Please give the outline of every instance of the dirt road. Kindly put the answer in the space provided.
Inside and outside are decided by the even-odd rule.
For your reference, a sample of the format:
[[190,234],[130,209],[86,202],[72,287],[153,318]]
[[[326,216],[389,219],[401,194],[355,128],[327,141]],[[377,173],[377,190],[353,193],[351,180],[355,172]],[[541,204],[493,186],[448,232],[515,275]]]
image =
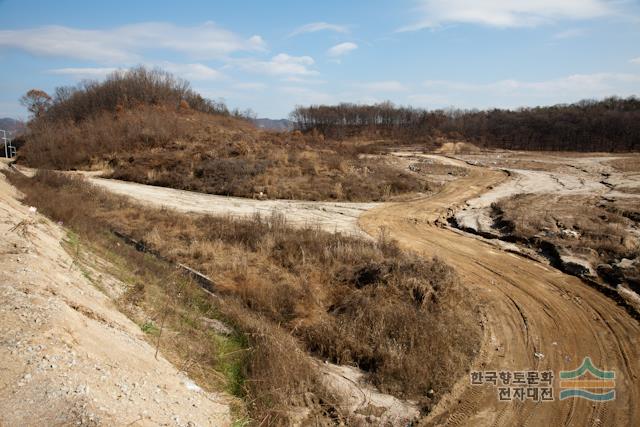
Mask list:
[[[405,247],[427,256],[437,255],[456,267],[470,293],[478,297],[484,314],[485,338],[473,370],[552,370],[558,376],[560,370],[575,370],[586,356],[590,357],[598,368],[616,372],[616,400],[605,403],[595,403],[580,398],[560,401],[557,377],[555,381],[555,401],[546,403],[522,402],[499,402],[496,388],[470,385],[468,376],[460,379],[453,392],[444,396],[429,417],[422,421],[424,425],[532,425],[618,426],[635,425],[640,417],[640,325],[610,299],[575,278],[545,265],[501,250],[480,240],[440,226],[444,218],[472,199],[498,185],[507,178],[504,173],[481,167],[470,167],[468,175],[448,183],[440,193],[414,201],[393,203],[359,209],[348,215],[348,228],[355,227],[356,216],[361,213],[359,224],[366,232],[376,236],[382,226]],[[184,211],[217,212],[218,206],[233,206],[236,201],[224,202],[213,196],[104,180],[93,180],[113,191],[129,195],[143,202],[174,207]],[[343,214],[326,217],[328,225]],[[283,212],[289,217],[292,211],[287,209]]]
[[88,177],[91,182],[114,193],[131,197],[137,201],[146,204],[165,207],[184,212],[238,216],[250,216],[256,213],[267,216],[277,212],[284,214],[286,218],[292,225],[299,226],[309,225],[318,226],[327,231],[365,236],[357,225],[358,216],[363,212],[381,204],[375,203],[315,202],[284,200],[258,200],[214,195],[140,184],[129,182],[93,177]]
[[617,426],[636,425],[640,417],[640,325],[611,300],[574,277],[566,275],[552,268],[501,250],[484,242],[437,225],[438,219],[444,217],[448,211],[481,194],[506,179],[504,173],[473,166],[468,175],[448,184],[443,191],[433,196],[412,202],[388,204],[364,213],[359,224],[369,233],[375,235],[382,226],[404,247],[425,255],[443,258],[457,269],[470,293],[478,297],[485,316],[485,340],[475,363],[474,370],[553,370],[557,377],[559,370],[575,370],[588,355],[599,369],[616,371],[616,400],[604,403],[596,403],[581,399],[558,400],[559,389],[556,377],[555,401],[543,403],[529,401],[499,402],[496,388],[488,386],[471,386],[468,377],[461,378],[451,394],[443,398],[428,418],[422,421],[424,425],[519,425],[542,426],[572,425],[579,426]]

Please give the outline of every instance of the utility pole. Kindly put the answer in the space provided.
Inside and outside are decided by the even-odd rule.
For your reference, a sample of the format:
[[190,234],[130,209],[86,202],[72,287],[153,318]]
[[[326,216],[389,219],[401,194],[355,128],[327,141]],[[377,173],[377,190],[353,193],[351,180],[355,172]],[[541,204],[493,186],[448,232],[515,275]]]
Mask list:
[[16,148],[11,144],[11,140],[7,136],[8,131],[0,129],[0,133],[3,144],[4,144],[5,158],[9,159],[15,157],[17,153]]
[[8,140],[6,135],[6,131],[0,129],[0,132],[2,132],[2,139],[4,144],[5,152],[5,158],[9,159]]

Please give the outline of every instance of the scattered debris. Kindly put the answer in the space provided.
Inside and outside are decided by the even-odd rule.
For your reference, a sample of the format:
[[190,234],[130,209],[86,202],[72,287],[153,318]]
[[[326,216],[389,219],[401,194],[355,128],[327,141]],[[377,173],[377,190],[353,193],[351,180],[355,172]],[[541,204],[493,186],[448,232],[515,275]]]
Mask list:
[[231,335],[235,332],[233,330],[222,322],[216,319],[212,319],[204,317],[200,318],[201,323],[218,334],[225,335]]

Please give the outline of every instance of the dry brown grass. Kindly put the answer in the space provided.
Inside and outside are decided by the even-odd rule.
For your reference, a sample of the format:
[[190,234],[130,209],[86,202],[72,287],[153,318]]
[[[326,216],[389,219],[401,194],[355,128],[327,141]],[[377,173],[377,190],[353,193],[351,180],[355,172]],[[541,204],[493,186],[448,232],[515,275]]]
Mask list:
[[614,264],[625,258],[633,259],[640,256],[640,245],[637,238],[628,230],[640,217],[640,211],[635,200],[600,201],[599,197],[571,196],[553,197],[546,195],[523,194],[501,200],[493,205],[496,223],[504,233],[524,241],[534,241],[534,237],[550,242],[560,249],[577,255],[588,260],[595,266],[602,264]]
[[[377,243],[324,232],[314,228],[299,230],[289,228],[282,217],[235,220],[227,218],[181,215],[167,211],[140,208],[121,198],[107,194],[78,179],[45,172],[32,179],[11,177],[27,196],[25,202],[34,205],[55,220],[61,220],[87,237],[114,228],[126,232],[173,261],[185,263],[207,274],[214,280],[222,302],[216,309],[246,337],[249,348],[243,369],[245,398],[252,415],[258,420],[266,419],[271,424],[285,424],[291,407],[307,405],[309,392],[318,406],[315,411],[324,417],[346,416],[338,411],[332,396],[323,388],[311,366],[311,356],[339,363],[360,366],[377,386],[397,396],[420,400],[426,406],[433,402],[425,394],[432,387],[441,396],[465,370],[479,342],[479,326],[472,312],[471,299],[463,293],[455,273],[441,261],[420,259],[404,252],[383,236]],[[193,339],[207,339],[196,334]]]
[[636,156],[630,156],[614,160],[607,162],[607,164],[614,168],[619,172],[640,172],[640,156],[634,155]]
[[[635,240],[626,230],[630,221],[621,215],[606,210],[597,197],[567,196],[553,198],[546,195],[528,195],[519,195],[499,201],[495,205],[504,229],[510,234],[523,239],[527,239],[533,236],[542,235],[559,240],[565,246],[577,250],[583,247],[593,249],[602,257],[612,258],[629,256],[633,255],[638,248],[634,245]],[[577,232],[580,238],[575,238],[570,234],[563,234],[563,229]]]
[[266,132],[257,130],[248,122],[227,116],[207,114],[194,111],[178,111],[168,106],[156,105],[115,112],[103,111],[76,123],[43,121],[31,122],[27,143],[21,152],[19,161],[34,167],[53,169],[90,169],[106,165],[113,171],[110,177],[142,183],[217,194],[244,197],[262,197],[311,200],[342,200],[361,201],[382,200],[394,195],[425,190],[426,185],[411,178],[408,174],[375,159],[359,159],[358,154],[368,148],[357,142],[330,142],[312,134]]

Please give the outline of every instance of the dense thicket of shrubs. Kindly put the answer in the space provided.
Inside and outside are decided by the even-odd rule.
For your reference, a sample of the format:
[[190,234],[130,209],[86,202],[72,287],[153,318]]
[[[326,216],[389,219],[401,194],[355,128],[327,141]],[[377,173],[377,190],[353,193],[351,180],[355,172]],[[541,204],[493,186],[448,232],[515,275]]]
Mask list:
[[377,135],[399,139],[406,143],[422,142],[426,139],[441,136],[466,139],[484,147],[527,150],[612,151],[640,151],[640,99],[635,97],[623,99],[612,97],[601,101],[587,100],[572,104],[565,104],[547,107],[523,108],[516,110],[441,110],[431,111],[407,107],[397,107],[390,103],[370,105],[341,104],[334,106],[297,107],[291,115],[297,129],[306,132],[316,130],[328,137],[341,138],[357,135]]
[[187,120],[180,120],[180,115],[197,113],[216,122],[233,121],[232,115],[223,103],[205,99],[190,88],[189,83],[161,70],[139,67],[124,71],[115,71],[102,82],[84,81],[76,86],[58,87],[52,96],[38,89],[32,89],[20,99],[33,115],[24,134],[25,148],[19,152],[21,160],[32,166],[43,168],[66,169],[87,166],[91,161],[108,153],[127,153],[139,149],[149,149],[165,145],[186,133]]
[[141,105],[170,105],[176,108],[187,108],[207,113],[230,114],[224,103],[206,99],[191,89],[189,83],[159,69],[149,69],[142,67],[139,67],[124,71],[116,71],[111,74],[102,82],[92,81],[85,81],[75,86],[57,87],[51,99],[51,105],[35,119],[40,121],[59,122],[78,122],[105,111],[114,112],[137,107]]

